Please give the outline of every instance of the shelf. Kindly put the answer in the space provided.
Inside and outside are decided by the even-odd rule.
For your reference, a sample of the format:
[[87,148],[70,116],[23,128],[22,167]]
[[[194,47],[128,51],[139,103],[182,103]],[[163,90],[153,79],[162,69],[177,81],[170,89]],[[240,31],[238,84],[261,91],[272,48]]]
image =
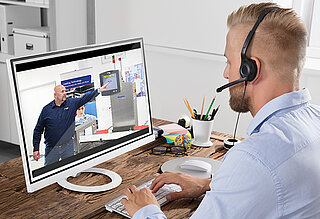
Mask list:
[[14,5],[19,5],[31,7],[44,8],[49,8],[49,4],[41,4],[22,1],[16,0],[0,0],[0,3],[4,3]]

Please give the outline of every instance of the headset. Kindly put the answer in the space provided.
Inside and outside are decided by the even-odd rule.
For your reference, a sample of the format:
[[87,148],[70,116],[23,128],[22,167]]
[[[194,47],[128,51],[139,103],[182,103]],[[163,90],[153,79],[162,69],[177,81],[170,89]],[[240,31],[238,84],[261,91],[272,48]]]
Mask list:
[[248,48],[255,32],[257,28],[267,14],[272,11],[276,9],[278,9],[278,7],[271,7],[264,9],[258,17],[258,18],[255,24],[247,36],[242,49],[241,52],[241,65],[239,71],[240,71],[241,79],[231,82],[220,87],[216,89],[216,92],[220,92],[225,89],[231,86],[235,85],[239,83],[244,82],[253,81],[255,78],[257,74],[257,66],[255,61],[254,60],[247,57],[246,54]]

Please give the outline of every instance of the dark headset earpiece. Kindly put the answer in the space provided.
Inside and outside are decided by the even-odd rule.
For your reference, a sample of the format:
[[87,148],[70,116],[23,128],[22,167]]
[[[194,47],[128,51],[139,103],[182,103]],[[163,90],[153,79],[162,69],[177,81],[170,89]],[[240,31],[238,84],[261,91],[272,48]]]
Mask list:
[[241,60],[240,73],[241,77],[245,79],[245,81],[253,81],[255,78],[257,74],[257,67],[256,62],[252,59],[251,59],[246,56],[246,52],[249,46],[253,36],[258,26],[262,21],[267,14],[273,10],[279,8],[277,7],[270,7],[262,11],[257,20],[255,24],[249,33],[244,43],[241,53]]
[[242,61],[242,63],[240,67],[240,74],[242,78],[246,78],[246,81],[253,81],[255,78],[257,74],[257,66],[255,61],[246,57]]

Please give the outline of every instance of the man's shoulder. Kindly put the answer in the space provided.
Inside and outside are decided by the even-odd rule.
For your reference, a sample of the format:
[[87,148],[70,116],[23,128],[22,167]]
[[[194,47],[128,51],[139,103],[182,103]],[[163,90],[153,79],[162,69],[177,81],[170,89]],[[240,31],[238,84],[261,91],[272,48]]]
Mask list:
[[55,104],[53,99],[52,101],[48,103],[48,104],[43,107],[43,111],[44,110],[52,109]]
[[284,162],[304,148],[308,147],[309,143],[320,137],[320,107],[316,105],[306,105],[303,107],[298,107],[293,110],[289,110],[283,113],[276,114],[263,123],[258,132],[251,135],[242,143],[237,148],[253,155],[265,162],[270,168],[275,168]]
[[246,154],[262,164],[271,171],[275,169],[284,162],[295,154],[296,152],[293,142],[288,142],[286,138],[280,135],[274,133],[268,132],[263,132],[261,133],[256,133],[248,137],[242,142],[235,146],[230,152],[235,151],[241,152]]

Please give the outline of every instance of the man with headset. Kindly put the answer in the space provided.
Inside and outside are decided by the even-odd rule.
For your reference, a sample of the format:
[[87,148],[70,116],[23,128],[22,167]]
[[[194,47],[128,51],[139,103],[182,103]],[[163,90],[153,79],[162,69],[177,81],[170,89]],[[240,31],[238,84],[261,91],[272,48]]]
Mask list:
[[165,218],[155,198],[152,194],[165,184],[175,183],[181,186],[182,191],[167,195],[167,200],[173,200],[181,198],[193,198],[205,194],[201,203],[191,218],[320,218],[320,107],[309,104],[310,96],[308,89],[299,89],[299,79],[305,57],[307,33],[305,27],[297,16],[292,10],[279,8],[274,3],[263,3],[242,7],[228,16],[228,31],[225,53],[227,60],[224,76],[230,83],[216,90],[219,92],[230,86],[230,107],[237,112],[251,112],[253,119],[247,130],[248,136],[245,140],[232,148],[227,154],[219,170],[209,179],[202,179],[183,174],[165,172],[156,178],[149,189],[137,190],[136,186],[131,186],[123,192],[129,199],[122,199],[122,203],[133,218]]

